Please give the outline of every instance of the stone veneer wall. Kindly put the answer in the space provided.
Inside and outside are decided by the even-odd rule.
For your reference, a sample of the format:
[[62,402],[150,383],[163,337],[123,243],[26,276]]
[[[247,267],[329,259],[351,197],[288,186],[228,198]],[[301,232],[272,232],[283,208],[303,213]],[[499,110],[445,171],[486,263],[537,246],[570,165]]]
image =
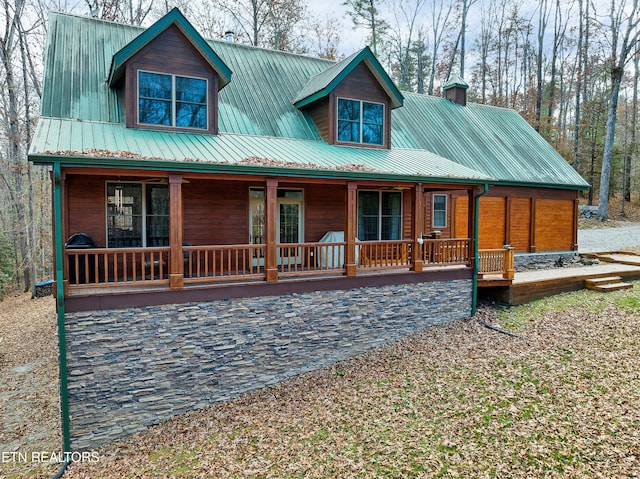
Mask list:
[[565,265],[571,265],[579,262],[579,256],[577,252],[558,251],[560,252],[527,253],[523,253],[515,254],[514,259],[514,264],[516,271],[523,271],[535,269],[544,269],[552,267],[555,267],[560,260]]
[[421,329],[466,317],[471,314],[472,280],[453,280],[449,281],[352,289],[127,309],[71,313],[65,315],[67,342],[71,440],[73,450],[88,449],[128,435],[177,414],[192,410],[279,382],[298,374],[323,367]]

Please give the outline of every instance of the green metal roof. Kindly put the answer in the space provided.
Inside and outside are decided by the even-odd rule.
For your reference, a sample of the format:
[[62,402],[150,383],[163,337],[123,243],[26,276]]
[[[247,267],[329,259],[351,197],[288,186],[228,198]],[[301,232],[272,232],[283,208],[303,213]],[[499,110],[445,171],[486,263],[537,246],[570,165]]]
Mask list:
[[[350,148],[330,146],[323,141],[310,117],[292,104],[293,100],[321,85],[326,88],[363,54],[362,62],[370,58],[365,49],[341,63],[210,39],[207,44],[233,73],[233,79],[219,94],[218,114],[220,139],[248,135],[245,144],[259,144],[268,151],[270,141],[282,146],[281,139],[307,140],[305,148],[295,149],[307,163],[322,164],[322,157],[307,156],[328,154],[338,162],[337,155],[355,155],[354,151],[361,151],[359,159],[350,159],[346,162],[362,164],[367,161],[398,161],[411,151],[410,158],[428,162],[436,158],[452,160],[446,167],[452,171],[437,170],[441,178],[459,177],[460,172],[467,171],[470,178],[491,178],[496,182],[581,189],[588,185],[555,150],[514,111],[469,103],[465,106],[457,105],[446,99],[405,92],[403,107],[392,110],[392,152],[375,153],[371,148]],[[50,17],[47,42],[41,120],[31,150],[34,160],[48,151],[81,151],[112,147],[125,151],[134,151],[144,157],[165,157],[156,150],[170,145],[184,152],[184,157],[210,158],[217,153],[204,149],[227,144],[209,135],[181,134],[124,128],[123,94],[107,84],[112,57],[146,31],[142,28],[54,12]],[[397,174],[430,170],[431,166],[412,163],[409,169],[395,163],[385,166],[375,162],[372,168]],[[87,135],[82,138],[54,138],[44,129],[51,129],[55,118],[75,121],[61,121],[55,129],[61,135]],[[114,144],[101,138],[116,131],[119,137]],[[277,158],[293,161],[291,154],[284,151]],[[64,145],[73,141],[82,141],[72,148]],[[257,151],[251,151],[253,156],[266,156]],[[146,137],[154,137],[154,142],[146,143]],[[167,158],[180,158],[172,152]]]
[[541,136],[514,110],[469,103],[463,106],[445,99],[416,94],[406,94],[404,107],[393,112],[393,130],[392,141],[395,147],[426,149],[473,169],[483,172],[503,182],[518,184],[530,183],[544,186],[561,185],[571,185],[582,189],[589,185],[546,140]]
[[438,180],[453,183],[481,183],[490,180],[488,176],[421,149],[393,149],[361,148],[332,145],[319,141],[232,134],[206,135],[182,132],[169,134],[157,130],[127,129],[123,124],[62,119],[41,118],[30,152],[30,159],[36,163],[47,164],[58,161],[69,165],[74,164],[123,167],[144,166],[163,169],[199,169],[241,173],[261,171],[267,174],[344,178],[355,178],[430,181]]
[[110,70],[109,79],[109,85],[113,86],[122,76],[126,62],[141,49],[172,25],[176,25],[199,52],[218,75],[219,79],[218,86],[220,90],[231,81],[231,71],[210,46],[187,20],[177,8],[174,8],[151,26],[143,31],[124,47],[114,54]]
[[292,102],[298,108],[302,107],[328,95],[355,67],[361,63],[366,65],[390,98],[392,109],[402,106],[403,102],[403,96],[378,61],[368,46],[359,51],[349,57],[333,65],[316,75],[310,78]]

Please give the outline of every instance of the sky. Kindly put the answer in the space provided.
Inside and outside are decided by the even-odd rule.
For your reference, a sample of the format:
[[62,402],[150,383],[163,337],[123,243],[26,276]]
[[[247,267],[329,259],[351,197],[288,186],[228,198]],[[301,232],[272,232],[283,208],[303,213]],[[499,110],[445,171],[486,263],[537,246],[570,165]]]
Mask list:
[[341,34],[339,49],[341,53],[347,56],[362,48],[366,45],[366,32],[361,28],[357,30],[353,28],[353,24],[351,19],[347,13],[347,7],[343,6],[344,0],[309,0],[308,6],[311,13],[321,18],[328,18],[332,17],[341,20],[343,27]]

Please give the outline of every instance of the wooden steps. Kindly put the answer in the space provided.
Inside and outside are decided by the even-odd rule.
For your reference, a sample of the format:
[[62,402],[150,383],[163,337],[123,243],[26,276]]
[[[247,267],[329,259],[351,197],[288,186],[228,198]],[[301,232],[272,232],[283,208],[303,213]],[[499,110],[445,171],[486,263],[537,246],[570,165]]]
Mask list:
[[633,284],[622,282],[622,278],[619,276],[609,276],[607,277],[593,278],[585,279],[585,286],[587,289],[604,292],[615,291],[625,289],[633,288]]

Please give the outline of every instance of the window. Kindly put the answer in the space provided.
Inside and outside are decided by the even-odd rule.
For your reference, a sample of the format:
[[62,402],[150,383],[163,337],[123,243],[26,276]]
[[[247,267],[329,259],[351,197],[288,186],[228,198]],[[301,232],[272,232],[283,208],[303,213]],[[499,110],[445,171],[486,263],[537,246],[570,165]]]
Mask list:
[[432,223],[434,228],[445,228],[447,225],[447,195],[439,194],[433,194],[433,214]]
[[186,128],[208,129],[207,98],[207,80],[173,75],[138,71],[138,123],[148,125],[156,125]]
[[142,247],[165,246],[169,245],[169,195],[168,186],[163,184],[125,183],[107,183],[107,246],[112,248],[125,247]]
[[337,126],[337,140],[341,142],[360,143],[365,144],[384,145],[384,140],[383,126],[384,124],[384,104],[366,102],[357,100],[345,99],[339,98],[338,103]]
[[382,240],[396,240],[401,239],[401,233],[402,213],[401,209],[402,201],[402,192],[375,191],[360,191],[358,194],[358,239],[363,241]]

